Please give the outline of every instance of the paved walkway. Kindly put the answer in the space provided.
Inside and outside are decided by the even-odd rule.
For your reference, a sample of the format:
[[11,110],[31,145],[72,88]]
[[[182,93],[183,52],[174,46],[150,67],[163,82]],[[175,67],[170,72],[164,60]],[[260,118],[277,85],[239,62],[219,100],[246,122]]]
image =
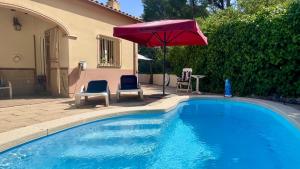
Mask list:
[[[103,107],[104,99],[98,98],[94,98],[90,99],[86,105],[80,107],[79,109],[75,107],[74,103],[74,99],[70,98],[45,98],[37,97],[21,98],[17,98],[10,100],[0,100],[0,133],[12,130],[18,128],[29,126],[35,124],[53,120],[58,119],[69,116],[87,113],[88,112],[92,112],[100,110],[113,109],[117,110],[118,109],[126,107],[130,108],[135,107],[139,107],[154,103],[155,102],[160,103],[160,98],[156,96],[161,94],[161,86],[143,85],[144,93],[144,100],[139,100],[137,95],[128,95],[121,97],[121,102],[116,102],[115,95],[112,96],[111,103],[109,107]],[[287,115],[296,121],[300,124],[300,116],[299,111],[296,113],[291,113]],[[167,92],[175,96],[175,88],[168,88]],[[272,102],[279,107],[286,106],[280,103]],[[264,102],[263,100],[257,100],[260,102]],[[295,108],[299,110],[299,107],[296,106]],[[180,95],[186,95],[185,92]],[[271,101],[264,101],[269,102]]]
[[[68,116],[84,113],[91,111],[103,110],[108,109],[113,109],[121,107],[130,107],[143,106],[154,102],[159,100],[159,98],[155,96],[161,93],[161,87],[157,86],[144,85],[143,88],[145,97],[144,101],[139,100],[137,96],[133,95],[129,95],[122,97],[120,102],[116,102],[115,96],[112,95],[111,106],[107,107],[103,107],[104,99],[98,98],[94,98],[90,99],[87,105],[81,106],[78,110],[74,105],[74,99],[68,98],[40,98],[36,97],[22,98],[18,98],[11,100],[0,100],[0,133],[5,132],[10,130],[27,126],[43,122],[61,118]],[[170,88],[166,91],[173,94],[175,90],[173,88]]]
[[[174,89],[170,89],[168,90],[171,94],[161,99],[156,95],[161,93],[160,87],[154,86],[143,86],[145,94],[145,101],[137,100],[138,96],[125,96],[121,102],[117,103],[113,101],[110,107],[103,107],[98,99],[89,100],[89,104],[78,109],[74,108],[74,99],[63,99],[43,98],[36,99],[32,98],[28,99],[0,100],[0,104],[3,108],[0,108],[0,152],[29,141],[55,133],[62,130],[82,124],[105,118],[131,113],[140,112],[141,110],[153,112],[153,110],[162,111],[169,111],[180,102],[193,98],[213,98],[224,99],[224,96],[210,95],[192,96],[185,93],[181,93],[186,96],[179,96],[174,93]],[[263,100],[247,98],[234,97],[229,100],[231,100],[251,102],[257,104],[267,107],[281,114],[291,120],[296,126],[300,128],[300,111],[296,109],[281,103]],[[8,102],[10,104],[3,105]],[[103,105],[104,100],[102,100]]]

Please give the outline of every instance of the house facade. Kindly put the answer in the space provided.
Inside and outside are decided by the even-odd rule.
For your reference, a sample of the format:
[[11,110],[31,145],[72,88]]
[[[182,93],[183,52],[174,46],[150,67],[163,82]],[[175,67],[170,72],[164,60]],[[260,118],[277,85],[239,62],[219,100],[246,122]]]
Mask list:
[[75,93],[79,91],[81,86],[92,80],[101,79],[108,80],[111,91],[115,93],[121,75],[126,74],[135,74],[137,70],[137,44],[124,40],[113,37],[113,27],[120,25],[131,24],[141,22],[139,19],[130,15],[120,11],[119,3],[115,0],[108,0],[107,4],[103,4],[90,0],[0,0],[0,76],[11,82],[14,95],[51,94],[49,95],[72,97]]

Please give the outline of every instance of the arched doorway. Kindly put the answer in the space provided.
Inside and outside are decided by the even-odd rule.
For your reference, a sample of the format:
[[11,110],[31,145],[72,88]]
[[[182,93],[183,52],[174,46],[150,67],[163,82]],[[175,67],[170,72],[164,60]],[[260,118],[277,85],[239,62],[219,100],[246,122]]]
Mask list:
[[40,95],[60,95],[67,96],[68,92],[68,61],[69,57],[68,40],[66,36],[69,32],[57,22],[52,19],[47,18],[45,15],[39,14],[30,10],[8,7],[6,7],[0,4],[0,22],[1,26],[0,35],[0,76],[11,82],[13,87],[13,92],[15,96]]

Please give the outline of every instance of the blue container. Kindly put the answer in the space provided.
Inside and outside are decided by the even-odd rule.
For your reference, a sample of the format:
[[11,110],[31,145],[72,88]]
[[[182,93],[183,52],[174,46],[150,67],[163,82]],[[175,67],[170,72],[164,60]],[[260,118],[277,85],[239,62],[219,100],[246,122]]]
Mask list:
[[231,85],[231,81],[228,79],[226,79],[225,82],[225,95],[223,96],[228,97],[232,97]]

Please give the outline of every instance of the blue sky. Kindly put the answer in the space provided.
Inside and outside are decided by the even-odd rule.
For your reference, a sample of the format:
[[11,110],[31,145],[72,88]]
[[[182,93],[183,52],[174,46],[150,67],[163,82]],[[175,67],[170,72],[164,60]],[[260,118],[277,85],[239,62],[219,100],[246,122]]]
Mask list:
[[[143,11],[143,9],[142,0],[117,0],[120,2],[121,10],[134,16],[140,17],[142,15]],[[107,0],[98,0],[98,2],[101,2],[106,4]]]

